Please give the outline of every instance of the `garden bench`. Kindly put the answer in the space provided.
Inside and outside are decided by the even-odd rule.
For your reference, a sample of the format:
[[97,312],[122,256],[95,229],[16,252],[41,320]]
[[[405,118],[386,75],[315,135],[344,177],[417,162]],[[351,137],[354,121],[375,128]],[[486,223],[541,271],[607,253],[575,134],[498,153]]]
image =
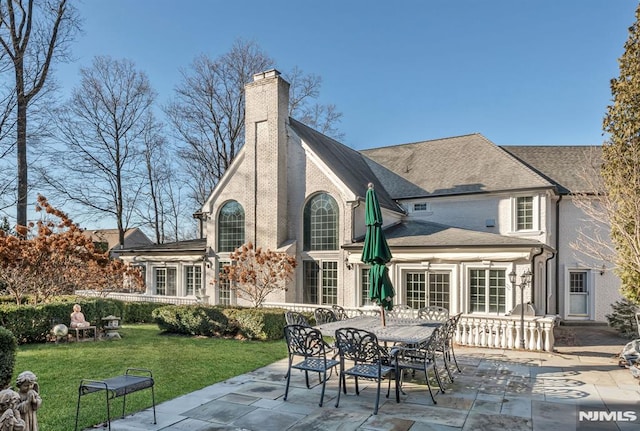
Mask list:
[[77,431],[80,408],[81,397],[88,394],[101,391],[105,391],[108,429],[111,430],[110,423],[110,400],[119,397],[123,397],[122,419],[125,415],[126,395],[135,392],[151,387],[154,424],[156,424],[155,398],[154,389],[154,381],[151,370],[135,368],[128,368],[124,375],[117,376],[103,380],[98,380],[82,379],[78,389],[78,398],[76,416],[75,430]]
[[76,341],[80,342],[80,335],[82,332],[82,339],[86,338],[86,332],[87,330],[91,331],[92,329],[93,333],[93,337],[95,342],[97,339],[97,327],[95,326],[88,326],[84,327],[69,327],[68,330],[70,335],[74,330],[75,332]]

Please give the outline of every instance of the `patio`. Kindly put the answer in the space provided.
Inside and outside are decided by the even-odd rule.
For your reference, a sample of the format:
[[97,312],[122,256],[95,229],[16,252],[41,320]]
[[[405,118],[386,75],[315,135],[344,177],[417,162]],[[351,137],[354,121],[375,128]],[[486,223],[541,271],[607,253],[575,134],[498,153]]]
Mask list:
[[334,407],[338,381],[335,375],[327,382],[324,407],[318,407],[320,385],[306,389],[303,372],[293,372],[288,401],[283,401],[286,368],[286,359],[250,373],[215,384],[157,406],[157,425],[153,425],[151,408],[111,423],[114,431],[162,430],[167,431],[242,430],[399,430],[423,431],[428,430],[521,430],[560,431],[590,429],[605,430],[636,430],[639,422],[582,422],[578,429],[577,411],[608,407],[613,410],[633,410],[640,418],[640,386],[627,369],[618,367],[616,355],[626,342],[604,327],[560,327],[556,352],[534,352],[464,347],[456,347],[456,354],[463,372],[455,375],[455,382],[447,386],[448,392],[436,394],[437,405],[433,405],[425,386],[406,382],[403,387],[406,393],[399,404],[394,401],[393,388],[390,398],[381,397],[378,415],[372,415],[374,387],[363,381],[360,397],[355,395],[353,383],[348,381],[349,394],[341,397],[339,409]]

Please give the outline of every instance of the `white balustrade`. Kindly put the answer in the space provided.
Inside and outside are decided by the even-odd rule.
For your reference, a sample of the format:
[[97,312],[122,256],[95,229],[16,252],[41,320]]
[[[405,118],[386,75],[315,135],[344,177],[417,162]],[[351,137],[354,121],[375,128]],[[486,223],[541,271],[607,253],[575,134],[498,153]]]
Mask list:
[[487,317],[468,315],[462,315],[456,331],[455,342],[460,345],[506,349],[520,349],[522,337],[524,338],[524,345],[526,349],[534,351],[552,351],[554,346],[553,328],[555,327],[557,316],[524,316],[524,328],[521,327],[520,316]]

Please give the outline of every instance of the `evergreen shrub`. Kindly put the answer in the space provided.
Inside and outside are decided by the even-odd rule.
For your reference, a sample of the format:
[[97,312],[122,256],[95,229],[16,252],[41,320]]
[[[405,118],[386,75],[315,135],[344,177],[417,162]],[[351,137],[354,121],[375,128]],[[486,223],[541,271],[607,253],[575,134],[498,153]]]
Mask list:
[[610,326],[616,329],[623,337],[631,339],[640,337],[638,326],[634,314],[640,311],[638,305],[626,299],[622,299],[612,304],[612,313],[605,316],[608,321]]
[[14,368],[17,350],[17,341],[13,333],[0,325],[0,390],[10,386]]
[[192,335],[213,336],[228,335],[228,319],[219,308],[201,305],[167,305],[153,310],[152,315],[161,330],[173,333]]

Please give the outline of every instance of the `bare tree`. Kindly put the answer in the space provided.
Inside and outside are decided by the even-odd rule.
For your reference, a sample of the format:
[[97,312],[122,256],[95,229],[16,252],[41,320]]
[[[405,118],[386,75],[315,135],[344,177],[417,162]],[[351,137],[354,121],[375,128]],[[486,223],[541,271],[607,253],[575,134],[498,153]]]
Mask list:
[[27,225],[28,168],[27,157],[27,131],[28,109],[34,99],[45,87],[52,62],[58,60],[67,58],[69,44],[79,28],[79,21],[73,7],[68,5],[66,0],[0,0],[0,45],[14,73],[14,84],[16,117],[17,192],[16,205],[17,203],[16,220],[19,225]]
[[571,195],[572,203],[584,213],[584,218],[579,225],[576,239],[569,244],[575,252],[578,259],[590,258],[611,267],[615,266],[615,249],[610,238],[610,228],[612,221],[612,216],[615,206],[605,191],[601,173],[602,161],[602,153],[601,148],[593,148],[585,147],[584,159],[581,165],[582,169],[579,176],[584,190],[576,191]]
[[157,127],[150,113],[155,97],[146,75],[135,68],[133,62],[126,60],[116,60],[109,57],[95,57],[91,68],[82,68],[80,86],[73,90],[71,99],[57,115],[59,138],[65,147],[62,157],[58,157],[60,170],[57,176],[45,173],[44,180],[67,200],[115,219],[119,233],[119,244],[124,245],[124,234],[129,225],[139,197],[145,187],[144,158],[145,141]]
[[342,115],[333,104],[325,105],[317,103],[311,103],[310,100],[314,100],[319,97],[322,80],[320,76],[313,74],[304,74],[302,70],[295,66],[292,71],[284,75],[285,79],[291,84],[290,88],[289,115],[322,133],[335,139],[339,140],[344,138],[344,134],[337,129],[337,124],[341,121]]
[[175,99],[164,109],[177,133],[177,137],[182,143],[178,153],[189,167],[188,171],[191,177],[192,196],[198,206],[202,205],[209,193],[224,173],[244,141],[244,85],[249,82],[254,73],[272,67],[273,61],[253,42],[237,41],[229,52],[215,60],[203,55],[195,59],[188,70],[182,72],[182,81],[175,89]]
[[154,120],[149,120],[150,124],[155,125],[145,132],[143,154],[145,167],[146,185],[141,194],[140,203],[137,207],[137,214],[142,223],[153,229],[157,244],[183,239],[180,229],[180,225],[191,218],[182,213],[183,209],[181,195],[183,191],[181,185],[182,181],[172,161],[167,142],[158,123]]
[[[179,155],[184,162],[191,177],[192,196],[197,206],[201,206],[220,179],[244,142],[245,97],[244,86],[252,80],[254,74],[274,67],[274,62],[256,43],[237,40],[229,52],[214,60],[204,55],[195,59],[188,70],[182,71],[182,82],[176,87],[174,100],[165,107],[165,112],[176,132],[176,137],[181,143]],[[333,106],[309,105],[309,101],[318,97],[321,81],[318,76],[305,74],[296,68],[285,78],[291,83],[289,112],[293,117],[298,115],[312,127],[319,126],[319,131],[330,133],[335,137],[340,137],[335,127],[341,116]]]

